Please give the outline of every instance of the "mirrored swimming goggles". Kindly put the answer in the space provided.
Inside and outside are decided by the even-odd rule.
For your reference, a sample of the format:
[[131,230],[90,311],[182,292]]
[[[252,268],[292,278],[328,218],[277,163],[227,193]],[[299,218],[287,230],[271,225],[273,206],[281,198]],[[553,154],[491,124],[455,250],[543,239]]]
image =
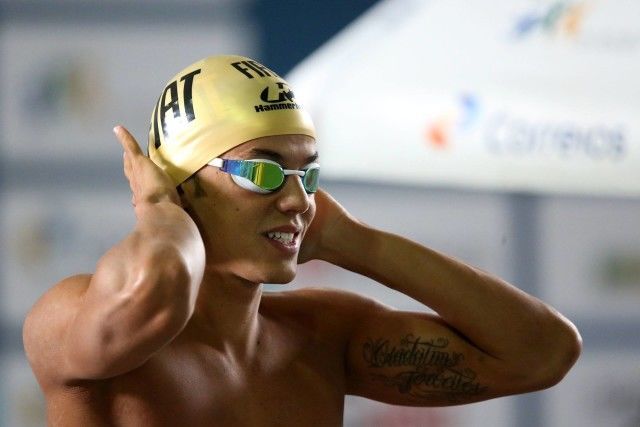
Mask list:
[[284,169],[275,161],[264,159],[235,160],[216,158],[207,164],[216,167],[222,171],[231,175],[232,179],[240,186],[251,191],[264,194],[274,192],[280,189],[285,183],[286,176],[291,175],[296,175],[301,177],[304,189],[309,194],[315,193],[318,190],[320,165],[316,163],[307,164],[302,170],[296,170]]

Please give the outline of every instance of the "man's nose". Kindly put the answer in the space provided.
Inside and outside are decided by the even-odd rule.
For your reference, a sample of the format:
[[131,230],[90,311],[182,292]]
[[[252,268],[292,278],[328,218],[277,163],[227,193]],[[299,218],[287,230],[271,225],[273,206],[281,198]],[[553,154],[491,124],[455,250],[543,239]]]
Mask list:
[[309,208],[310,204],[309,197],[304,188],[302,181],[302,177],[295,175],[289,175],[279,192],[278,203],[278,208],[283,212],[305,213]]

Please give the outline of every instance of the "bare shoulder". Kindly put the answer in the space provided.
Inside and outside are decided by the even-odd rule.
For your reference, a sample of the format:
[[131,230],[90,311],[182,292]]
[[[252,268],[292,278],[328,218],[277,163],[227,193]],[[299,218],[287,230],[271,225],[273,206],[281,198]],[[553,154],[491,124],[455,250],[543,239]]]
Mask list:
[[62,343],[64,339],[65,331],[77,312],[84,294],[89,286],[91,275],[76,275],[63,280],[47,291],[34,305],[26,317],[23,326],[23,343],[28,360],[39,382],[44,389],[56,381],[56,375],[61,372]]

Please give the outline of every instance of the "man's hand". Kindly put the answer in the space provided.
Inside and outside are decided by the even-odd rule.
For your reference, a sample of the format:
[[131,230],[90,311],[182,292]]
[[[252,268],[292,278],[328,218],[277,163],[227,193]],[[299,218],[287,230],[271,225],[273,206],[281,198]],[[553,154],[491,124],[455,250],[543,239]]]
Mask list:
[[163,201],[168,201],[180,206],[180,199],[178,195],[174,184],[166,173],[162,170],[146,156],[142,152],[134,137],[122,126],[115,126],[114,131],[124,150],[124,172],[129,182],[130,187],[132,191],[132,202],[134,206],[146,203],[157,203]]
[[320,189],[315,193],[316,211],[315,216],[304,237],[298,258],[298,264],[305,263],[313,259],[318,259],[329,261],[331,250],[335,249],[340,239],[344,239],[349,234],[349,226],[357,222],[338,202],[322,189]]

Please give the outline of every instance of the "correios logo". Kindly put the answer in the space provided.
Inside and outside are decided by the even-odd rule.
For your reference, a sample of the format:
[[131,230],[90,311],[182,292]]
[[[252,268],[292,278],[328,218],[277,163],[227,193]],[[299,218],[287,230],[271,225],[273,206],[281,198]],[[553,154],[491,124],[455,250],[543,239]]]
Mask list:
[[468,93],[457,96],[453,108],[438,115],[426,125],[425,140],[427,148],[443,151],[458,147],[464,151],[463,142],[477,144],[475,148],[482,149],[488,154],[495,157],[551,159],[569,161],[580,159],[598,162],[620,162],[625,160],[629,152],[629,138],[627,126],[621,122],[595,122],[591,120],[563,118],[553,119],[543,119],[520,113],[512,109],[492,109],[490,100],[484,100],[482,106],[478,96]]
[[511,31],[514,36],[519,39],[523,39],[531,36],[537,33],[542,33],[551,36],[575,37],[579,34],[587,8],[587,2],[583,1],[572,1],[566,1],[543,2],[542,6],[538,1],[536,6],[529,9],[523,13],[516,17],[516,21]]
[[620,162],[625,160],[629,151],[629,138],[626,126],[620,123],[587,123],[564,119],[552,120],[533,119],[507,111],[497,111],[488,115],[482,126],[483,140],[484,145],[488,152],[496,156],[554,159],[569,161],[580,159],[601,162]]
[[438,115],[434,120],[427,125],[425,136],[426,142],[429,147],[437,149],[446,149],[450,147],[457,136],[463,133],[469,132],[473,128],[477,122],[480,111],[480,102],[477,96],[469,93],[463,93],[456,98],[455,107]]

